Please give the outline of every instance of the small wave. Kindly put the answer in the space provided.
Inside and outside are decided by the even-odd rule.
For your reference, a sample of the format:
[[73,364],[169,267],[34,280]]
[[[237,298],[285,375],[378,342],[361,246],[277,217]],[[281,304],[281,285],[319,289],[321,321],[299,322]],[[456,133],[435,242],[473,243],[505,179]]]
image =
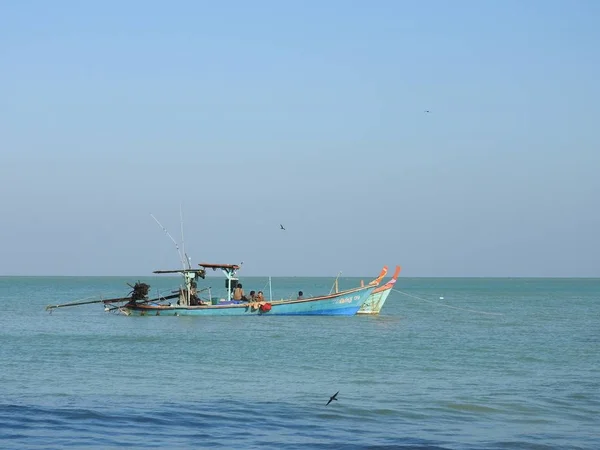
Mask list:
[[466,404],[450,403],[445,405],[451,409],[461,411],[475,412],[496,413],[501,411],[491,407],[473,404]]

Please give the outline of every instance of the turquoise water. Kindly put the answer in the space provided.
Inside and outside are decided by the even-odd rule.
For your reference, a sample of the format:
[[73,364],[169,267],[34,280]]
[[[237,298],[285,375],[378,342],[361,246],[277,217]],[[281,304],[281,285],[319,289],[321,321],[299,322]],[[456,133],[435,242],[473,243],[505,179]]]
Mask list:
[[[128,294],[126,283],[138,278],[38,278],[0,277],[0,448],[14,449],[115,448],[353,448],[472,449],[600,449],[600,279],[398,279],[397,289],[411,296],[392,291],[379,317],[127,317],[104,312],[103,307],[95,304],[46,312],[44,306],[101,294],[106,297]],[[300,289],[310,296],[330,291],[332,278],[273,278],[273,297],[289,297]],[[167,292],[177,279],[142,278],[156,291]],[[268,290],[265,277],[243,279],[244,289]],[[209,278],[207,284],[221,290],[224,279]],[[341,288],[356,285],[360,279],[341,279]],[[328,397],[339,390],[338,401],[325,407]]]

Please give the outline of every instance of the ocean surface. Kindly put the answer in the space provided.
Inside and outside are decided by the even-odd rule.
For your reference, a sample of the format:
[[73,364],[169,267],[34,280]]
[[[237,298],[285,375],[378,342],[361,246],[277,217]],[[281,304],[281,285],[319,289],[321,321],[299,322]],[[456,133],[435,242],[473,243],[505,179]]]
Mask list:
[[[179,283],[177,278],[59,277],[0,277],[0,449],[226,448],[321,449],[600,449],[600,279],[399,279],[379,317],[128,317],[107,312],[98,303],[46,312],[44,306],[102,295],[104,299],[128,294],[126,282],[145,281],[152,285],[152,291],[164,293]],[[293,296],[299,289],[312,296],[330,291],[332,278],[297,278],[272,278],[273,298]],[[267,278],[242,278],[245,290],[263,290],[269,298]],[[224,278],[207,277],[206,283],[215,292],[224,287]],[[340,288],[355,286],[361,279],[340,279]],[[338,400],[325,407],[328,398],[339,390]]]

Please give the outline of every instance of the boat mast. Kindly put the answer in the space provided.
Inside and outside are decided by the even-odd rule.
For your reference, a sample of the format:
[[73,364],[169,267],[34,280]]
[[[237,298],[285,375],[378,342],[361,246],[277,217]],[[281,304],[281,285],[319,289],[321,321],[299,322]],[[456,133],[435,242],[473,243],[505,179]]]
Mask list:
[[[180,202],[180,225],[181,229],[182,245],[182,249],[188,269],[192,270],[191,269],[191,262],[185,250],[184,232],[182,206]],[[185,265],[184,268],[185,270]]]
[[[185,269],[185,264],[187,264],[187,268],[191,270],[191,266],[189,258],[185,250],[184,230],[183,223],[182,203],[180,201],[180,224],[182,243],[182,247],[183,257],[185,261],[183,268]],[[185,279],[186,291],[186,304],[189,305],[191,304],[191,295],[192,281],[195,277],[195,275],[186,272],[184,275]]]
[[[184,278],[186,302],[189,306],[191,299],[191,283],[190,279],[185,271],[186,269],[186,263],[187,255],[184,256],[177,243],[167,230],[156,218],[152,213],[151,216],[173,242],[177,250],[183,270],[182,274]],[[181,204],[180,207],[181,228],[182,238],[182,246],[184,246],[183,235],[183,218],[181,208]],[[192,269],[188,258],[187,262],[188,268]],[[185,249],[184,252],[185,255]]]
[[231,300],[231,277],[230,277],[228,272],[224,270],[224,272],[228,280],[227,298],[227,302]]
[[337,293],[339,292],[338,285],[338,279],[339,277],[342,273],[342,271],[339,271],[339,273],[337,275],[333,285],[331,289],[329,294],[331,295],[335,288],[335,293]]
[[227,301],[231,301],[231,283],[232,279],[235,274],[235,269],[225,268],[221,268],[222,271],[225,275],[227,279]]

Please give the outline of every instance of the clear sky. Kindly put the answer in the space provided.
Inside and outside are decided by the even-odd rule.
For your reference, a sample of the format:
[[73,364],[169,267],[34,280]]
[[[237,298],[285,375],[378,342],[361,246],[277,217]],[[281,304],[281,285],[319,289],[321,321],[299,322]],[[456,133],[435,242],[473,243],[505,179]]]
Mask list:
[[45,1],[0,1],[0,275],[148,275],[154,269],[180,268],[175,246],[149,215],[153,213],[177,241],[181,241],[180,204],[183,211],[185,247],[193,262],[244,263],[244,275],[335,276],[340,269],[347,276],[375,276],[382,265],[402,264],[404,276],[600,276],[600,1],[354,1],[332,0],[298,1]]

